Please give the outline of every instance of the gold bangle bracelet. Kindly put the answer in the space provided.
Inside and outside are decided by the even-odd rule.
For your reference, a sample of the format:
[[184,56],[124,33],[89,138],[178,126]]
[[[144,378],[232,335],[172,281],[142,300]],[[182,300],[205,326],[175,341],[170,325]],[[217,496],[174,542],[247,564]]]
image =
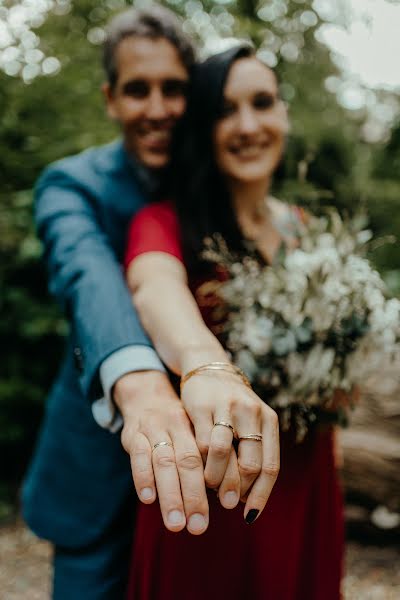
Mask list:
[[239,376],[242,381],[247,387],[252,388],[249,380],[243,371],[238,367],[230,363],[220,362],[212,362],[200,366],[190,371],[181,377],[180,385],[181,393],[185,383],[193,376],[199,374],[209,371],[222,371],[230,373]]

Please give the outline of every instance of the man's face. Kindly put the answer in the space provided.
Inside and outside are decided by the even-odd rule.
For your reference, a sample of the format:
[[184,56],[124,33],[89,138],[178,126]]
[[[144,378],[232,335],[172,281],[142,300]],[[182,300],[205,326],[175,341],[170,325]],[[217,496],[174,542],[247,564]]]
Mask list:
[[165,38],[154,39],[136,36],[123,39],[116,50],[116,61],[118,77],[114,90],[106,83],[103,88],[106,97],[108,114],[120,123],[128,151],[134,154],[137,159],[149,168],[162,168],[168,163],[170,156],[170,145],[174,126],[185,110],[188,73],[175,47]]

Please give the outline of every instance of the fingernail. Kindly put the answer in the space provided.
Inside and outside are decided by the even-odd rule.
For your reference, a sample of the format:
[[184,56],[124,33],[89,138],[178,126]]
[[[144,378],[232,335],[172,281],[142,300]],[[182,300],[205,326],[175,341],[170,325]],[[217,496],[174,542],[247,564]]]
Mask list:
[[200,514],[195,514],[191,515],[188,521],[188,527],[191,531],[195,532],[199,532],[204,530],[207,526],[207,522],[204,516]]
[[184,516],[182,512],[178,510],[173,510],[168,513],[168,520],[169,524],[174,525],[178,525],[182,524],[183,521],[184,523]]
[[143,500],[148,500],[152,498],[153,496],[153,492],[152,488],[148,487],[141,489],[140,495]]
[[239,499],[237,493],[233,491],[228,491],[224,496],[224,504],[228,506],[232,506],[233,507],[237,505]]
[[245,518],[245,522],[248,524],[252,524],[256,519],[259,513],[259,510],[255,509],[250,509]]

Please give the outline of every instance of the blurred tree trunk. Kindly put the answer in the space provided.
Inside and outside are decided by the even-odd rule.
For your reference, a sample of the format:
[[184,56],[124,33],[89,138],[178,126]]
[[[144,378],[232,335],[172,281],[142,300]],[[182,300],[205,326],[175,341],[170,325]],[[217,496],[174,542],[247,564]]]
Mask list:
[[[346,498],[349,505],[361,507],[368,510],[363,514],[367,515],[378,506],[384,506],[392,513],[400,513],[400,364],[396,370],[383,374],[380,381],[369,381],[365,387],[359,404],[351,418],[351,426],[340,433],[340,440],[344,455],[343,476]],[[381,527],[391,529],[389,520],[387,525],[383,522]],[[400,530],[400,523],[396,525],[394,520],[393,528]]]

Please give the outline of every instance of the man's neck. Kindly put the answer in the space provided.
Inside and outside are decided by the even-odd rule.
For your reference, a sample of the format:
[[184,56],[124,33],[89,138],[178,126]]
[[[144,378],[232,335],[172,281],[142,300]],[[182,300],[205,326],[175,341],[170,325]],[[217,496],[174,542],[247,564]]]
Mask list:
[[150,199],[154,199],[160,190],[161,182],[164,171],[163,169],[151,169],[138,160],[136,156],[125,148],[129,164],[131,165],[134,171],[140,187],[145,195]]

